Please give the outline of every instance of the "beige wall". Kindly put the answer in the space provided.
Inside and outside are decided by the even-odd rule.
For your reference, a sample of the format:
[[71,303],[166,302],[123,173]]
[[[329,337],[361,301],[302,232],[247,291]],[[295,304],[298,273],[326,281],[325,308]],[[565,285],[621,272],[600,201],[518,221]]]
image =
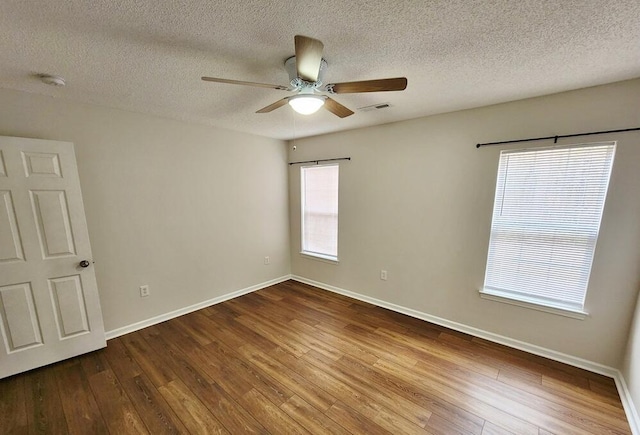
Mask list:
[[[630,331],[628,344],[622,368],[622,373],[628,387],[636,412],[637,416],[640,416],[640,299],[639,297],[636,307],[633,324]],[[636,416],[636,421],[639,421]]]
[[[299,168],[289,167],[289,215],[287,211],[287,152],[282,141],[0,89],[0,135],[74,141],[107,331],[291,273],[464,324],[610,366],[620,367],[640,281],[640,139],[638,132],[597,137],[598,140],[618,140],[618,149],[586,303],[590,316],[582,321],[480,299],[477,292],[483,281],[499,147],[475,149],[475,142],[636,126],[640,121],[640,79],[557,95],[295,141],[298,150],[289,152],[290,161],[348,156],[354,160],[341,164],[339,265],[335,265],[299,256]],[[152,297],[139,299],[138,285],[150,284]],[[379,281],[380,268],[388,270],[389,281]],[[263,256],[271,256],[271,266],[263,266]]]
[[[12,91],[0,90],[0,135],[50,139],[74,142],[106,329],[111,330],[289,274],[290,270],[287,195],[286,149],[281,141],[127,112],[74,103]],[[138,286],[150,284],[151,297],[140,299]],[[263,256],[272,258],[269,266],[263,265]]]
[[[640,79],[544,97],[305,139],[290,143],[289,157],[291,161],[349,156],[353,159],[340,165],[339,265],[332,264],[300,256],[299,167],[293,166],[289,171],[292,268],[293,274],[508,337],[609,366],[620,367],[640,279],[640,137],[638,132],[565,140],[559,143],[593,142],[599,140],[618,140],[618,147],[586,301],[586,309],[591,315],[583,321],[482,299],[477,294],[483,283],[500,146],[476,149],[475,143],[482,142],[632,127],[640,125]],[[379,280],[381,268],[388,271],[388,281]]]

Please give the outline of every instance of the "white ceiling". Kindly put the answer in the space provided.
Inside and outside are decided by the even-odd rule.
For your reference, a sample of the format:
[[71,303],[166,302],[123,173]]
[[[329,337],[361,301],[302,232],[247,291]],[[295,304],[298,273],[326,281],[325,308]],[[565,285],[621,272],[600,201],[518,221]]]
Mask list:
[[[640,77],[640,1],[636,0],[317,0],[266,1],[262,0],[2,0],[0,7],[0,87],[25,91],[205,124],[282,139],[315,135],[525,98]],[[282,62],[294,54],[293,38],[297,33],[319,39],[325,44],[324,56],[329,65],[324,82],[353,81],[402,76],[408,77],[408,89],[402,92],[335,95],[336,100],[357,112],[343,120],[323,110],[311,116],[296,115],[288,105],[268,114],[255,114],[257,110],[289,94],[284,91],[202,82],[201,75],[284,85],[289,81]],[[43,85],[35,76],[39,73],[61,74],[67,81],[65,89]],[[378,103],[391,103],[391,108],[363,113],[355,109]]]

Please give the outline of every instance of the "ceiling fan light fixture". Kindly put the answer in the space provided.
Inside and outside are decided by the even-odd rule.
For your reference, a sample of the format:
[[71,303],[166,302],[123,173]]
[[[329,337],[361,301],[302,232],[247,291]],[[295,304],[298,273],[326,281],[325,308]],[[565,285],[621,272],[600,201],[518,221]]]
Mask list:
[[288,102],[295,111],[300,114],[307,115],[312,114],[316,112],[324,105],[325,101],[325,97],[318,95],[300,94],[289,98]]

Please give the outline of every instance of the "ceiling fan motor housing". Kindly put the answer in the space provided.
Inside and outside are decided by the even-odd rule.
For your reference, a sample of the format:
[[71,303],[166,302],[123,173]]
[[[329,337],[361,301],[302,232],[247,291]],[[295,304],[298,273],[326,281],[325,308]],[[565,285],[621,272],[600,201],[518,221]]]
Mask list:
[[[296,64],[296,56],[292,56],[285,61],[284,65],[289,77],[290,83],[294,86],[296,85],[293,83],[298,81],[297,69]],[[318,86],[322,84],[324,75],[328,65],[325,59],[322,59],[321,61],[317,82]]]

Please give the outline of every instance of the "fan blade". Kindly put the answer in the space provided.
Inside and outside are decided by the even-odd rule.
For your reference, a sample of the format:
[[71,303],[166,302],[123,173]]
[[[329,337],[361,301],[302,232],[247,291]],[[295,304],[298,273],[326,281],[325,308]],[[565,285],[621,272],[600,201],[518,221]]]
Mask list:
[[344,118],[355,113],[349,109],[331,98],[327,97],[323,106],[327,110],[341,118]]
[[326,85],[326,88],[329,92],[337,94],[346,93],[359,93],[370,92],[393,91],[400,91],[406,89],[407,85],[407,79],[403,77],[397,78],[383,79],[363,81],[338,83]]
[[202,81],[207,81],[214,82],[230,84],[250,86],[258,87],[275,89],[280,90],[288,90],[288,88],[284,86],[280,85],[267,84],[251,82],[234,80],[220,78],[206,77],[202,77]]
[[298,77],[306,81],[313,82],[317,81],[322,60],[323,44],[321,41],[308,37],[300,35],[296,35],[294,39],[295,43],[296,64]]
[[285,98],[277,101],[257,111],[256,113],[266,113],[270,112],[287,104],[289,97]]

